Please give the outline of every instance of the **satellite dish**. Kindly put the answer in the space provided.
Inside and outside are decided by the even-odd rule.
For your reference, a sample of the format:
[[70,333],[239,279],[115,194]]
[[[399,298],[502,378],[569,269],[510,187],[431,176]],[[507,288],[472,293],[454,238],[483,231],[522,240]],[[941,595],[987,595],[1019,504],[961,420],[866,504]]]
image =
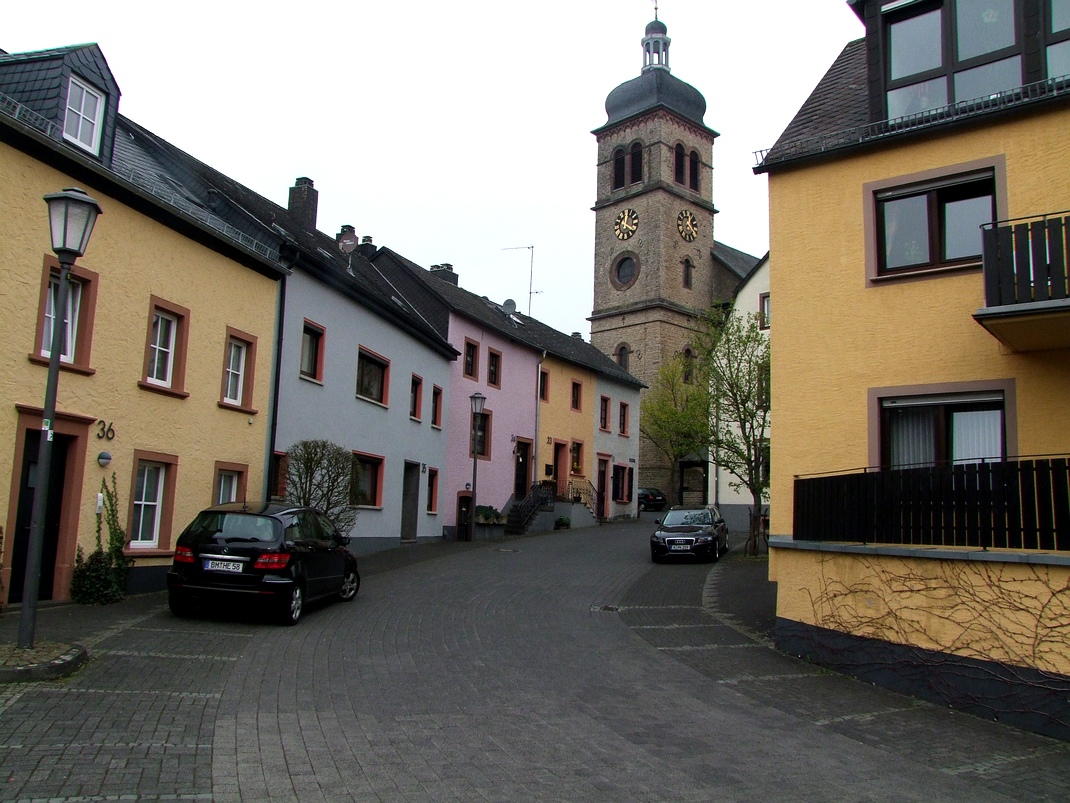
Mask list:
[[347,232],[340,237],[338,241],[338,245],[341,251],[346,254],[351,254],[357,247],[359,243],[359,239],[355,233]]
[[515,313],[516,309],[516,302],[512,299],[506,299],[502,306],[504,312],[508,315]]

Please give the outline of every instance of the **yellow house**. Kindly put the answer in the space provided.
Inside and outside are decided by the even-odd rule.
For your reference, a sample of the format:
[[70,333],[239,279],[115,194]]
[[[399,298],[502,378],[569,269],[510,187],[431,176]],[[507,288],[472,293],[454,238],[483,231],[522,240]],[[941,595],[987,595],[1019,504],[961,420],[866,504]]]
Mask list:
[[539,442],[540,448],[540,462],[544,465],[543,478],[555,480],[557,497],[569,496],[569,488],[586,487],[594,478],[594,456],[595,410],[598,403],[596,392],[596,376],[594,372],[549,354],[542,362],[540,368]]
[[[119,89],[98,47],[89,45],[33,53],[0,55],[0,184],[3,188],[0,245],[6,303],[0,306],[3,369],[0,373],[0,488],[4,488],[1,602],[21,601],[52,324],[59,317],[67,342],[62,354],[40,593],[42,599],[68,599],[76,552],[94,550],[101,484],[114,478],[132,568],[127,586],[133,590],[161,587],[179,531],[198,510],[216,501],[262,497],[272,409],[272,386],[277,300],[283,271],[274,250],[253,226],[227,213],[225,197],[214,210],[197,203],[183,185],[207,168],[118,114]],[[50,248],[49,223],[43,196],[74,185],[86,191],[103,208],[87,250],[74,267],[65,315],[52,315],[59,265]]]
[[1066,457],[1070,450],[1070,322],[1066,212],[1070,207],[1070,82],[1070,4],[1057,0],[989,0],[971,3],[851,0],[866,36],[848,44],[756,171],[769,176],[771,265],[770,292],[777,297],[777,335],[772,344],[772,415],[778,426],[772,449],[770,577],[778,583],[777,642],[781,648],[879,683],[1050,734],[1070,738],[1070,596],[1070,494]]

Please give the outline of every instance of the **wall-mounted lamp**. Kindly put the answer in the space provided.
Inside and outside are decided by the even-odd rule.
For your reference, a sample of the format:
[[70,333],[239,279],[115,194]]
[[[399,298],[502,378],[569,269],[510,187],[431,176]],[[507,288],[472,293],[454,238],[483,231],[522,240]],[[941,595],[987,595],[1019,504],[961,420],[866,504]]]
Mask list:
[[471,483],[465,483],[465,490],[467,491],[471,491]]
[[111,454],[105,451],[98,454],[97,459],[98,465],[103,468],[107,467],[110,463],[112,459]]

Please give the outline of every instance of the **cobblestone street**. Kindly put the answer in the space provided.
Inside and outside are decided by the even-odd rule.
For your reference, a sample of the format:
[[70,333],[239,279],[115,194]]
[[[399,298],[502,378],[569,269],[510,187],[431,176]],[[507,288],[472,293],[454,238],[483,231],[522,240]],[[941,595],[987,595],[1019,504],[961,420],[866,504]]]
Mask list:
[[[742,558],[739,546],[718,564],[652,565],[647,550],[649,520],[482,544],[441,543],[404,548],[362,558],[363,585],[355,603],[314,607],[296,628],[283,628],[244,616],[179,620],[168,614],[164,595],[146,595],[104,608],[45,607],[39,612],[38,637],[86,644],[91,660],[66,680],[0,686],[0,765],[3,800],[193,799],[227,801],[485,801],[932,800],[991,801],[1064,799],[1070,780],[1070,745],[902,697],[805,664],[770,648],[774,594],[763,559]],[[0,638],[13,641],[18,614],[8,611],[0,620]]]

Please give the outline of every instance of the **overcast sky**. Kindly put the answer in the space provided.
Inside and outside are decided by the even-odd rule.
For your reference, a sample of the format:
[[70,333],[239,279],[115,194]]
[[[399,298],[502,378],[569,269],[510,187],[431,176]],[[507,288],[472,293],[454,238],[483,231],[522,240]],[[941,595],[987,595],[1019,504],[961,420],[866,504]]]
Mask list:
[[[640,74],[644,28],[654,15],[652,0],[574,0],[564,3],[505,0],[377,0],[261,2],[188,0],[168,5],[113,0],[31,2],[8,0],[0,24],[0,48],[14,53],[88,42],[98,42],[123,93],[119,112],[283,207],[296,177],[309,176],[319,191],[318,228],[334,235],[344,223],[423,266],[452,262],[463,287],[498,302],[513,298],[521,312],[528,311],[531,252],[521,247],[534,245],[532,315],[561,330],[588,335],[592,296],[596,142],[590,131],[605,123],[604,98],[614,87]],[[713,150],[716,239],[760,257],[768,249],[767,180],[752,173],[754,151],[770,147],[846,43],[864,32],[844,0],[659,0],[659,17],[669,28],[671,72],[700,90],[707,100],[706,125],[720,133]]]

